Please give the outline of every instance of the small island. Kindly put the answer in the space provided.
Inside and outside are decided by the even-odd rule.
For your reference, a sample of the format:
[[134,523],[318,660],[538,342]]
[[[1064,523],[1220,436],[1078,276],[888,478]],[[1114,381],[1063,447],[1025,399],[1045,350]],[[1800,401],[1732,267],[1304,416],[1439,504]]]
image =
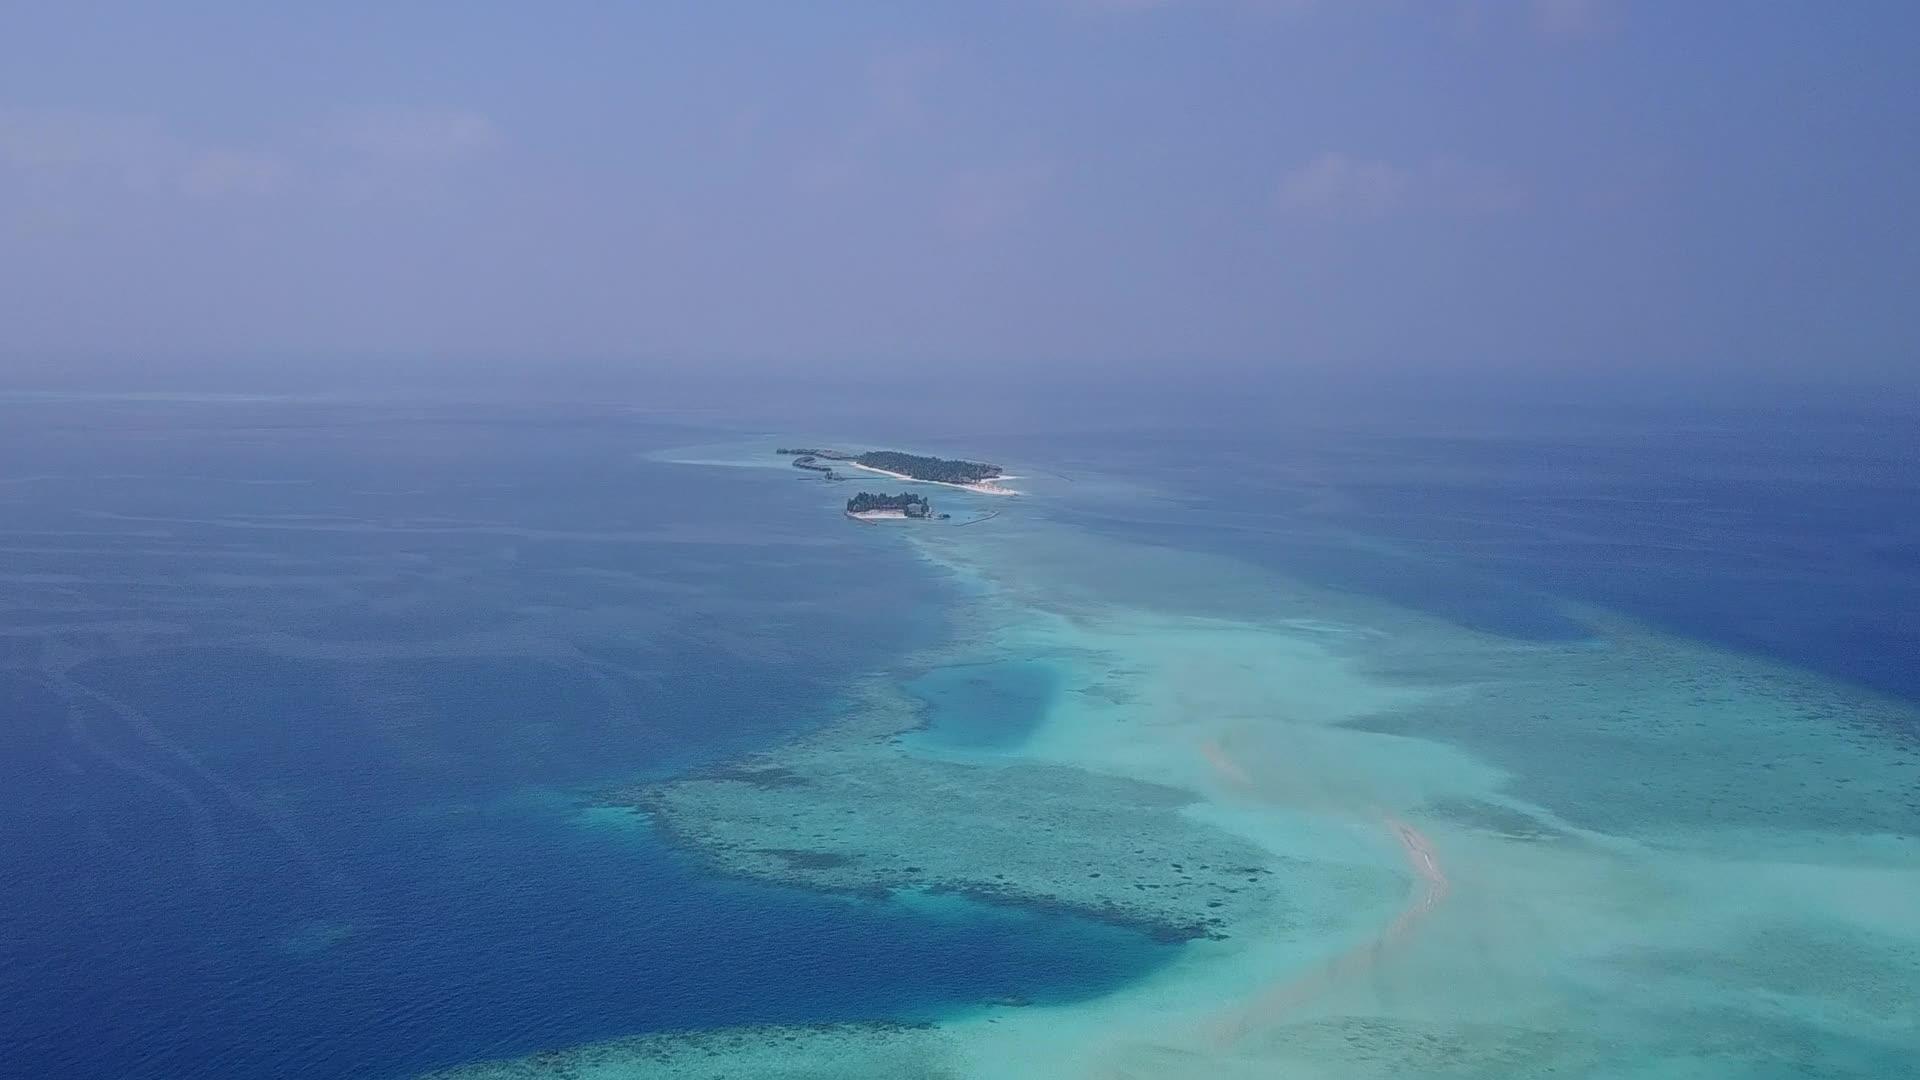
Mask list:
[[1007,478],[999,465],[955,459],[949,459],[885,450],[856,453],[820,448],[783,448],[776,453],[793,456],[795,467],[824,473],[829,478],[838,478],[830,467],[820,464],[822,460],[844,463],[853,467],[898,479],[958,487],[981,494],[1014,495],[1018,493],[996,482]]
[[846,502],[846,514],[850,517],[866,520],[881,519],[928,519],[933,517],[931,504],[925,497],[909,493],[895,495],[877,494],[862,491]]
[[975,462],[909,454],[896,451],[872,451],[855,457],[851,463],[864,468],[922,481],[963,486],[984,483],[998,478],[1004,473],[1000,466]]

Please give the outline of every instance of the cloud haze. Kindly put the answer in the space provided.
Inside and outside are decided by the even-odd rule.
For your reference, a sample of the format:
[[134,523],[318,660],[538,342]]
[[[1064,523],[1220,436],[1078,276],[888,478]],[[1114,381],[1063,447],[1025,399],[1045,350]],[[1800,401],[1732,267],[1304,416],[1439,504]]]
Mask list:
[[1284,213],[1328,217],[1377,217],[1405,206],[1412,180],[1405,170],[1383,162],[1358,160],[1339,152],[1329,151],[1318,155],[1282,178],[1277,199],[1278,206]]
[[1910,5],[1866,0],[1840,19],[1813,7],[1599,1],[987,0],[955,5],[657,5],[592,13],[436,3],[276,10],[237,4],[20,9],[0,45],[0,363],[89,355],[245,356],[267,365],[338,356],[434,356],[449,362],[834,363],[851,369],[896,361],[1190,370],[1218,367],[1894,371],[1919,363],[1920,135],[1910,120],[1920,78],[1902,46],[1920,27]]

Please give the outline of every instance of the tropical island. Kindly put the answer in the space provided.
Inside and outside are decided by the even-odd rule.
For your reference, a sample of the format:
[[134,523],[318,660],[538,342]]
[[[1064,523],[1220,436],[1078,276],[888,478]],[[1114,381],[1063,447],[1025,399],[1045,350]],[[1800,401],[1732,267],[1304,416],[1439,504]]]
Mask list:
[[899,475],[927,482],[961,485],[978,484],[999,478],[1004,470],[998,465],[909,454],[896,451],[872,451],[853,458],[853,464],[877,471]]
[[796,467],[824,472],[829,478],[836,478],[831,467],[820,464],[821,460],[841,462],[856,468],[904,480],[950,485],[985,494],[1010,495],[1018,493],[995,482],[1006,478],[1002,466],[956,459],[947,459],[887,450],[854,453],[820,448],[778,448],[777,453],[794,456]]
[[846,512],[848,516],[861,519],[905,518],[910,519],[928,519],[934,516],[930,502],[924,496],[908,493],[895,495],[877,494],[862,491],[847,501]]

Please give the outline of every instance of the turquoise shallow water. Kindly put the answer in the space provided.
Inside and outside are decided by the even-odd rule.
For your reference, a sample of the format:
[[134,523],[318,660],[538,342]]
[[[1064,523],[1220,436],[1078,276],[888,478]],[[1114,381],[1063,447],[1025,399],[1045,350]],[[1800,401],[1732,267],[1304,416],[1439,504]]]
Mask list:
[[1019,745],[1044,719],[1057,692],[1058,672],[1047,662],[1026,659],[940,667],[903,685],[907,693],[926,705],[925,744],[956,749],[1003,749]]

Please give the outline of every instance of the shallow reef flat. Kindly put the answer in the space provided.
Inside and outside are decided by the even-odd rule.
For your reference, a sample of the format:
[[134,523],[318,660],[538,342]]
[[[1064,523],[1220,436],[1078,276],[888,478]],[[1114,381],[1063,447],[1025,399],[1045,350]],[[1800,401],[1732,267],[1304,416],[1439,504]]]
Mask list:
[[[1583,646],[1544,648],[1483,641],[1446,657],[1457,690],[1357,721],[1352,726],[1376,732],[1444,739],[1498,764],[1511,774],[1508,795],[1553,809],[1560,819],[1588,830],[1660,843],[1747,854],[1817,834],[1920,836],[1920,742],[1900,733],[1918,730],[1911,706],[1807,674],[1674,638],[1601,614],[1593,615],[1599,638]],[[1383,678],[1397,678],[1432,664],[1383,651],[1370,666]]]
[[746,1026],[712,1031],[674,1032],[632,1037],[502,1061],[479,1063],[427,1074],[422,1080],[731,1080],[750,1077],[759,1080],[959,1080],[949,1039],[930,1027],[884,1023],[843,1023],[839,1024]]
[[1145,1055],[1128,1063],[1133,1075],[1164,1077],[1202,1076],[1238,1080],[1295,1075],[1339,1078],[1416,1077],[1452,1080],[1511,1080],[1530,1077],[1818,1077],[1836,1080],[1866,1080],[1903,1074],[1906,1058],[1897,1045],[1822,1032],[1819,1026],[1782,1018],[1768,1023],[1739,1013],[1682,1009],[1658,1017],[1644,1013],[1642,1026],[1621,1043],[1622,1034],[1601,1023],[1584,1028],[1493,1021],[1450,1023],[1360,1015],[1339,1016],[1277,1027],[1237,1052],[1212,1058],[1166,1053],[1156,1059]]
[[1175,787],[1053,764],[1020,760],[975,763],[919,757],[893,737],[918,728],[923,705],[875,686],[842,725],[806,742],[710,772],[608,795],[608,801],[644,809],[673,839],[726,871],[812,888],[870,894],[910,890],[1069,911],[1144,930],[1163,941],[1222,936],[1235,924],[1285,925],[1284,884],[1276,880],[1272,852],[1181,812],[1196,796]]

